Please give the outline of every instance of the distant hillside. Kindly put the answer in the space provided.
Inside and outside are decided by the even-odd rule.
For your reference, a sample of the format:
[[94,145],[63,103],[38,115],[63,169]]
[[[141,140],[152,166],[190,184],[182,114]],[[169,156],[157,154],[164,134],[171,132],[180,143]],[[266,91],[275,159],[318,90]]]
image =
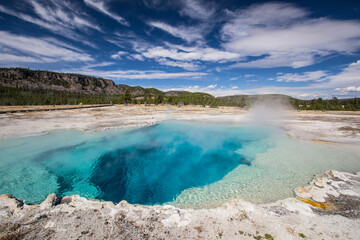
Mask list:
[[291,97],[286,95],[276,94],[264,94],[262,95],[238,95],[230,96],[218,97],[218,98],[222,103],[226,103],[228,105],[243,106],[241,107],[249,106],[253,105],[256,102],[264,102],[275,101],[279,103],[290,104],[295,99]]
[[142,103],[157,104],[165,102],[171,104],[205,104],[210,105],[217,100],[208,93],[194,93],[183,91],[174,91],[164,92],[154,88],[145,88],[138,86],[130,86],[122,84],[116,84],[111,80],[93,77],[77,74],[52,72],[48,71],[38,71],[21,68],[0,68],[0,90],[1,96],[0,101],[0,105],[29,105],[52,104],[68,104],[87,103],[91,104],[98,103],[106,103],[110,102],[117,103]]
[[134,96],[145,95],[145,92],[157,94],[158,90],[154,89],[149,89],[147,90],[141,87],[132,87],[121,84],[116,85],[112,80],[87,76],[76,74],[51,72],[47,71],[37,71],[21,68],[0,68],[0,85],[8,87],[12,87],[30,90],[36,90],[40,89],[44,90],[61,91],[74,93],[87,94],[117,95],[123,94],[127,88],[129,90],[130,94]]
[[186,105],[190,104],[208,106],[214,107],[219,106],[234,106],[244,108],[249,108],[256,102],[260,101],[275,104],[288,104],[298,109],[315,110],[360,110],[360,102],[358,98],[350,99],[340,99],[324,100],[320,98],[311,100],[302,100],[293,98],[289,96],[277,94],[255,95],[240,95],[220,97],[215,97],[209,94],[199,92],[195,93],[184,91],[172,91],[164,92],[154,88],[145,88],[138,86],[130,86],[122,84],[116,84],[111,80],[70,73],[60,73],[45,71],[37,71],[21,68],[0,68],[0,105],[50,105],[73,104],[102,104],[107,103],[122,104],[126,103],[141,104],[159,104],[163,103],[175,105]]

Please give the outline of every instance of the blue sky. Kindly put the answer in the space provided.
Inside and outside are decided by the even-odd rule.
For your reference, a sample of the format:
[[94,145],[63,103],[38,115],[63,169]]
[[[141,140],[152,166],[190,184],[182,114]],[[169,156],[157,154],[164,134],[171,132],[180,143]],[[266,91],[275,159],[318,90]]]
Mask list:
[[243,94],[259,94],[276,93],[285,94],[304,99],[321,97],[330,98],[334,95],[340,98],[360,96],[360,3],[356,1],[334,1],[330,0],[304,1],[266,1],[234,0],[212,1],[180,0],[176,1],[164,0],[107,0],[103,1],[89,0],[0,0],[0,67],[25,67],[36,69],[76,73],[112,79],[117,83],[147,87],[153,87],[163,90],[180,90],[208,92],[216,96]]

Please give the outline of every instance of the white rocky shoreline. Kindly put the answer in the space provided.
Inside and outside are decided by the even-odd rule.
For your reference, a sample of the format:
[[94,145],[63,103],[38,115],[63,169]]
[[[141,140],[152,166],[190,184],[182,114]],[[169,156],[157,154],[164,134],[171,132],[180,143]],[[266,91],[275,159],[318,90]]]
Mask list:
[[77,195],[59,198],[54,194],[49,195],[45,201],[39,205],[27,205],[22,201],[10,195],[0,195],[0,239],[304,239],[357,239],[360,235],[360,173],[355,174],[333,171],[328,171],[313,180],[309,186],[299,188],[295,190],[297,198],[289,198],[269,204],[256,204],[239,199],[234,199],[217,208],[209,209],[183,209],[172,206],[153,206],[133,205],[123,201],[118,204],[83,198]]
[[[355,174],[333,171],[328,171],[315,177],[309,186],[294,189],[295,197],[282,200],[269,204],[258,204],[239,199],[234,199],[217,208],[205,209],[180,208],[172,206],[153,206],[133,205],[123,201],[117,204],[74,196],[59,198],[54,194],[49,195],[47,199],[39,205],[26,205],[25,202],[9,195],[0,195],[0,239],[305,239],[360,239],[360,173]],[[179,120],[196,120],[238,122],[247,121],[247,112],[234,108],[226,108],[212,109],[196,107],[154,107],[114,106],[98,110],[90,109],[53,112],[7,114],[0,116],[0,139],[42,134],[56,129],[73,129],[98,131],[107,129],[149,125],[160,121],[172,119]],[[360,140],[360,114],[356,113],[343,114],[337,113],[304,113],[292,112],[290,117],[282,118],[281,122],[290,136],[301,139],[351,143],[356,145]]]

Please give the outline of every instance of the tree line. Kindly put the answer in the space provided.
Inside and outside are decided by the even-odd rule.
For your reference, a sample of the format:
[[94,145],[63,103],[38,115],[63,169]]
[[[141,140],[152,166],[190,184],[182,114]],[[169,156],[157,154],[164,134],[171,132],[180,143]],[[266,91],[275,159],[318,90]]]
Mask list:
[[[210,94],[202,93],[179,92],[176,96],[167,96],[164,92],[158,91],[146,91],[144,95],[136,96],[131,95],[129,89],[125,90],[123,94],[115,95],[107,95],[85,94],[78,93],[39,89],[33,90],[0,86],[0,105],[66,105],[89,104],[106,104],[110,103],[117,104],[159,104],[182,105],[195,105],[215,107],[222,106],[231,106],[243,108],[250,108],[252,104],[258,100],[277,99],[278,95],[266,96],[248,96],[246,95],[221,98],[216,98]],[[338,110],[351,111],[360,110],[360,98],[346,99],[338,99],[334,97],[328,100],[324,100],[320,98],[311,100],[302,100],[293,98],[286,96],[280,96],[287,100],[295,109],[306,110]]]
[[202,93],[184,93],[179,96],[166,96],[162,91],[153,92],[155,91],[148,91],[143,95],[134,96],[130,94],[129,89],[126,89],[123,94],[115,95],[87,94],[68,92],[51,90],[35,89],[25,89],[1,86],[0,87],[0,105],[63,105],[92,104],[105,104],[109,103],[118,104],[156,104],[189,105],[189,104],[196,105],[210,105],[215,104],[216,98],[208,94]]
[[292,101],[292,105],[298,109],[303,110],[330,110],[337,111],[341,110],[348,111],[356,111],[360,110],[360,98],[343,99],[339,99],[334,96],[332,99],[327,99],[325,100],[321,98],[309,100],[303,100],[295,99]]

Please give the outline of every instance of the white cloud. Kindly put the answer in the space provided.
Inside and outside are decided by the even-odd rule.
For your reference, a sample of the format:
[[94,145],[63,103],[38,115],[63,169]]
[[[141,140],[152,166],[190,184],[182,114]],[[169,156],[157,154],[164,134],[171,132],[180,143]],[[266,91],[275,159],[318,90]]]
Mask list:
[[9,58],[13,61],[28,62],[46,62],[69,61],[73,62],[80,61],[89,61],[93,60],[90,55],[79,51],[76,51],[72,48],[64,47],[67,45],[57,43],[52,41],[48,39],[44,39],[12,34],[4,31],[0,31],[0,47],[1,54],[8,54]]
[[202,2],[198,0],[197,1],[191,0],[181,0],[181,3],[182,7],[180,11],[180,15],[185,15],[195,19],[204,20],[206,20],[210,18],[215,12],[215,7],[213,4],[212,6],[210,2]]
[[148,49],[141,54],[148,58],[167,58],[175,60],[184,61],[191,61],[195,60],[206,61],[211,61],[215,62],[220,61],[233,61],[240,58],[240,55],[236,53],[228,52],[211,48],[200,48],[196,47],[188,48],[183,48],[179,47],[173,48],[166,48],[159,46],[153,47]]
[[236,12],[232,12],[228,11],[229,14],[233,19],[223,26],[222,31],[222,38],[225,40],[233,40],[242,37],[248,36],[264,28],[270,30],[275,27],[281,26],[285,27],[293,22],[303,18],[308,14],[305,10],[298,8],[291,4],[285,3],[273,3],[254,4],[247,8]]
[[190,86],[187,88],[192,89],[196,89],[196,90],[200,89],[200,86],[196,85],[194,86]]
[[247,78],[257,76],[254,74],[245,74],[244,77]]
[[156,60],[158,61],[157,62],[162,65],[170,66],[175,67],[179,67],[188,70],[193,71],[198,70],[200,69],[199,65],[196,64],[191,62],[175,61],[169,60],[165,58],[160,58]]
[[317,70],[319,71],[305,72],[300,74],[296,73],[290,73],[282,74],[284,73],[277,74],[276,81],[281,82],[316,82],[325,81],[326,79],[329,75],[328,73],[322,70]]
[[360,85],[359,87],[353,86],[349,86],[351,87],[342,88],[338,88],[334,89],[337,91],[350,92],[360,92]]
[[37,63],[44,62],[40,59],[28,56],[20,56],[12,54],[5,53],[1,53],[0,56],[0,62],[3,63],[15,63],[13,62],[20,63],[24,63],[22,62],[29,63]]
[[129,56],[128,55],[128,59],[131,59],[140,61],[144,61],[146,59],[140,54],[133,54]]
[[110,66],[116,64],[113,62],[98,62],[100,63],[88,64],[85,66],[81,68],[83,69],[91,69],[95,68],[102,67]]
[[204,47],[186,47],[179,45],[175,45],[166,43],[167,47],[158,46],[154,47],[150,47],[146,49],[134,49],[137,51],[145,58],[153,59],[160,64],[169,66],[180,67],[191,71],[200,69],[200,61],[211,62],[226,63],[224,62],[234,61],[240,58],[239,54],[224,51],[212,48]]
[[360,23],[356,21],[342,20],[334,20],[325,18],[317,19],[311,19],[307,16],[307,12],[290,4],[282,3],[267,3],[250,6],[248,9],[233,13],[233,19],[224,25],[221,31],[222,38],[224,42],[223,45],[226,50],[238,53],[247,56],[257,56],[261,58],[248,62],[244,61],[233,65],[233,67],[254,68],[268,68],[286,66],[297,68],[314,64],[320,58],[334,53],[351,54],[360,48]]
[[35,12],[40,18],[49,23],[51,23],[64,26],[64,27],[77,28],[79,29],[83,27],[89,28],[93,28],[100,31],[100,27],[86,19],[80,14],[73,14],[73,8],[69,3],[65,1],[61,2],[55,1],[48,1],[49,5],[45,5],[43,2],[39,3],[38,1],[32,0],[30,2]]
[[[232,81],[239,80],[242,76],[244,78],[248,78],[256,76],[257,75],[251,74],[244,74],[246,75],[231,78],[230,80]],[[247,80],[247,82],[250,81],[257,81],[255,80]]]
[[161,71],[150,71],[128,70],[122,70],[106,71],[102,71],[87,69],[72,69],[70,70],[61,70],[67,72],[71,71],[76,73],[88,75],[101,77],[115,80],[134,79],[175,79],[179,78],[188,79],[203,77],[207,75],[207,73],[197,72],[179,72],[173,73]]
[[[0,11],[7,14],[18,18],[24,21],[37,25],[63,37],[78,41],[82,43],[97,48],[93,43],[87,41],[79,34],[79,30],[84,31],[90,29],[94,29],[98,31],[101,31],[100,27],[95,23],[88,19],[86,15],[79,13],[82,11],[76,11],[76,8],[71,5],[71,2],[65,1],[47,1],[46,4],[41,4],[37,1],[29,1],[30,5],[28,7],[34,9],[35,16],[27,14],[22,12],[22,9],[14,10],[8,9],[0,5]],[[27,7],[22,7],[25,9]]]
[[165,23],[157,21],[151,21],[147,23],[149,24],[149,25],[160,29],[174,36],[185,40],[188,42],[192,42],[198,40],[202,40],[203,38],[201,31],[198,27],[191,27],[181,26],[177,27],[169,25]]
[[272,53],[272,55],[264,57],[264,58],[257,60],[246,62],[240,62],[232,65],[228,68],[266,68],[283,67],[287,67],[298,68],[307,66],[311,65],[315,63],[315,60],[311,54],[304,54],[300,53],[297,55],[290,55],[286,53]]
[[129,23],[122,17],[117,15],[117,14],[109,12],[109,8],[106,7],[104,2],[103,1],[89,0],[84,0],[85,3],[90,7],[106,15],[111,18],[112,18],[121,24],[127,26],[129,26]]
[[205,88],[207,89],[215,89],[217,86],[217,84],[212,84],[214,85],[210,85]]
[[128,53],[124,51],[119,51],[115,54],[111,55],[111,58],[120,60],[123,58],[121,57],[128,54]]
[[231,89],[238,89],[238,86],[232,86]]

